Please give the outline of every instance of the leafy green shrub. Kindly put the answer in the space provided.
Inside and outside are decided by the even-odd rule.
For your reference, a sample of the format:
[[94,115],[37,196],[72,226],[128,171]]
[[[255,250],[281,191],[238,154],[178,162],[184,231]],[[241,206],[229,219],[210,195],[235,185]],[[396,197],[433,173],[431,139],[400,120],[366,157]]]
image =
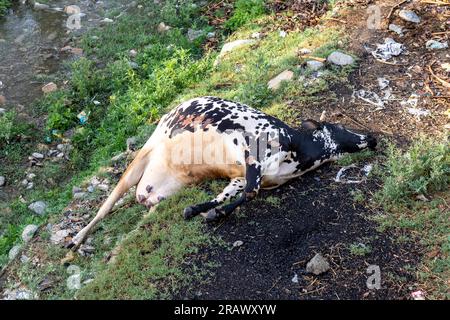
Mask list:
[[431,193],[446,190],[450,181],[450,152],[449,144],[445,141],[437,141],[430,138],[420,138],[411,145],[408,150],[404,153],[391,144],[387,147],[387,172],[383,178],[384,182],[383,188],[378,195],[380,202],[388,206],[407,204],[414,195]]
[[11,4],[12,3],[8,0],[0,0],[0,16],[2,16],[6,11]]
[[266,13],[266,9],[264,3],[266,2],[262,0],[237,0],[235,4],[234,11],[233,15],[224,25],[227,30],[231,32],[236,31],[240,27],[254,19],[259,17]]

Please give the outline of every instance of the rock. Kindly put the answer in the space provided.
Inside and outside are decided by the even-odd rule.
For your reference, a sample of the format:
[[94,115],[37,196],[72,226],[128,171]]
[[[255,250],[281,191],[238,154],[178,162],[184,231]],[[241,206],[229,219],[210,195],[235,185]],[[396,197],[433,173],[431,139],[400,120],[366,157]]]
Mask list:
[[[6,113],[6,109],[2,108],[0,108],[0,116],[4,115]],[[2,104],[1,101],[1,97],[2,97],[4,96],[0,96],[0,106]]]
[[58,87],[57,86],[55,83],[51,82],[47,84],[42,87],[42,91],[46,94],[56,91]]
[[233,243],[233,247],[239,247],[243,245],[243,241],[239,240],[238,240]]
[[354,63],[354,58],[349,55],[342,53],[338,51],[334,51],[328,56],[327,61],[334,64],[342,66],[349,65],[350,65]]
[[80,187],[74,186],[72,188],[72,194],[74,194],[82,192],[82,189]]
[[69,5],[64,7],[64,13],[65,13],[69,15],[77,14],[81,12],[80,8],[78,6],[74,5]]
[[448,48],[448,42],[441,42],[434,40],[430,40],[426,42],[426,48],[428,49],[435,50],[444,49]]
[[390,24],[389,26],[389,30],[394,32],[401,36],[404,36],[402,27],[395,24]]
[[4,300],[30,300],[36,298],[35,296],[30,290],[26,289],[16,289],[12,290],[6,289],[3,294]]
[[79,48],[71,48],[71,50],[70,50],[72,54],[80,56],[84,55],[83,54],[83,49]]
[[414,11],[410,10],[402,9],[404,10],[400,10],[398,16],[402,19],[409,22],[415,23],[417,24],[421,22],[421,19]]
[[292,279],[290,280],[294,283],[298,283],[299,282],[298,277],[299,276],[295,273]]
[[131,58],[135,58],[136,57],[138,53],[135,49],[131,49],[129,52],[129,55]]
[[5,177],[4,176],[0,176],[0,187],[3,187],[5,185],[6,181]]
[[44,159],[44,155],[40,153],[36,152],[34,153],[32,153],[32,157],[36,159],[40,159],[38,160]]
[[24,264],[29,262],[30,260],[31,259],[27,256],[23,254],[22,254],[20,258],[21,263],[22,263]]
[[[5,96],[1,95],[0,96],[0,105],[4,105],[6,104],[6,100]],[[4,109],[3,108],[1,113],[0,111],[0,114],[3,114],[7,111]]]
[[318,253],[308,262],[306,267],[306,271],[313,274],[318,275],[322,274],[326,272],[330,269],[330,266],[327,260],[319,253]]
[[124,159],[126,159],[127,155],[127,154],[128,153],[124,152],[117,155],[112,158],[111,159],[112,162],[115,163],[120,161]]
[[11,261],[15,259],[18,255],[20,253],[21,247],[20,245],[16,245],[14,246],[10,249],[10,250],[8,254],[9,261]]
[[99,22],[106,24],[113,23],[113,20],[109,18],[105,18]]
[[279,36],[283,38],[284,38],[288,35],[287,34],[286,32],[282,30],[282,31],[279,32]]
[[158,29],[158,32],[162,33],[167,31],[171,29],[171,27],[167,25],[163,22],[161,22],[158,26],[157,31]]
[[33,188],[34,187],[34,183],[32,182],[28,182],[28,183],[26,187],[27,190],[29,190]]
[[30,181],[34,179],[36,176],[37,175],[33,173],[29,173],[28,175],[27,173],[26,179]]
[[45,4],[40,4],[42,3],[35,2],[34,5],[34,9],[37,10],[46,10],[50,8],[49,5]]
[[79,192],[74,194],[73,195],[73,199],[81,199],[85,197],[86,196],[86,192]]
[[62,229],[55,232],[52,232],[50,239],[51,243],[55,244],[59,244],[63,242],[64,241],[66,237],[70,235],[70,231],[66,229]]
[[38,202],[31,203],[28,207],[29,209],[38,215],[42,215],[45,213],[47,206],[48,205],[44,202],[42,201],[36,201]]
[[210,39],[214,38],[216,36],[216,32],[208,32],[207,34],[207,38]]
[[97,187],[98,189],[103,191],[107,191],[109,190],[109,186],[106,184],[99,184]]
[[95,191],[95,187],[91,185],[87,187],[87,191],[90,193],[93,193]]
[[136,142],[136,137],[131,137],[126,140],[127,150],[131,150],[131,151],[135,150],[137,141]]
[[198,30],[188,29],[187,36],[189,40],[191,42],[197,39],[203,35],[204,33],[204,31],[202,30]]
[[222,48],[219,54],[219,55],[214,63],[214,66],[216,66],[220,63],[220,59],[224,57],[226,54],[244,46],[250,45],[256,42],[254,41],[256,40],[248,39],[244,39],[242,40],[236,40],[225,44]]
[[268,84],[268,88],[273,90],[277,90],[281,85],[282,82],[285,81],[291,81],[294,75],[294,73],[293,72],[289,70],[285,70],[274,78],[269,81]]
[[134,70],[139,69],[139,64],[133,61],[131,61],[128,63],[130,67]]
[[253,34],[252,32],[251,38],[256,39],[260,39],[261,37],[261,33],[259,32],[254,32]]
[[306,64],[307,68],[312,70],[315,71],[316,71],[322,68],[325,65],[322,62],[314,60],[310,60],[306,62]]
[[29,180],[25,179],[21,181],[21,185],[25,187],[27,186],[29,182],[27,181]]
[[99,185],[101,182],[101,181],[95,176],[91,178],[90,182],[94,187]]
[[32,225],[27,225],[24,229],[21,236],[22,236],[22,240],[25,242],[29,242],[33,237],[38,228],[38,226],[36,225],[30,224]]
[[303,49],[298,50],[298,54],[301,55],[306,55],[311,54],[311,50],[310,50],[306,48],[301,48]]

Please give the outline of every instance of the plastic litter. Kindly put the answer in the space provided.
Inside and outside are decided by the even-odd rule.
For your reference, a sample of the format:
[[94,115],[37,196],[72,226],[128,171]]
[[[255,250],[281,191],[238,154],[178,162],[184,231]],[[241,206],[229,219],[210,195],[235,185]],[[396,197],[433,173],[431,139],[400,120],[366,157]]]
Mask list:
[[405,49],[404,45],[400,43],[397,42],[391,38],[386,38],[384,44],[377,44],[377,49],[371,52],[374,57],[380,60],[386,61],[390,59],[394,56],[399,56]]

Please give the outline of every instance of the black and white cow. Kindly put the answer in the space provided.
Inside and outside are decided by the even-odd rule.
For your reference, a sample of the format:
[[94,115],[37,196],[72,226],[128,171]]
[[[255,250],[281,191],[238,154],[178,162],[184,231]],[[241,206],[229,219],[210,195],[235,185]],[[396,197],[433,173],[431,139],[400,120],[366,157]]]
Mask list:
[[[71,246],[75,248],[83,241],[95,224],[109,213],[119,198],[133,186],[137,184],[136,195],[137,201],[150,208],[178,191],[183,187],[206,179],[227,178],[231,181],[218,196],[208,202],[189,206],[184,211],[184,217],[188,219],[202,213],[207,221],[213,221],[228,215],[239,206],[255,197],[261,188],[269,189],[274,188],[317,167],[326,162],[338,159],[341,155],[375,147],[377,142],[372,136],[359,134],[346,129],[342,125],[310,120],[303,121],[301,128],[294,129],[278,119],[245,105],[215,97],[202,97],[185,102],[163,116],[153,134],[139,152],[95,217],[73,240]],[[237,199],[224,206],[222,204],[236,195]]]

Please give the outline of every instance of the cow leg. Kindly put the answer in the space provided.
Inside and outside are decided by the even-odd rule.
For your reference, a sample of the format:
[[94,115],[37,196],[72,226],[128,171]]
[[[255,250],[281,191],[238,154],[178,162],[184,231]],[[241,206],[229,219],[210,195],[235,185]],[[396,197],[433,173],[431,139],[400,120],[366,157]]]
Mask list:
[[251,164],[247,164],[246,169],[246,185],[242,194],[237,200],[231,203],[221,207],[213,208],[209,210],[205,218],[206,221],[209,222],[216,221],[225,217],[229,215],[238,207],[246,202],[251,200],[255,198],[259,191],[261,184],[261,167],[259,163],[255,162]]
[[217,197],[210,201],[203,203],[187,207],[184,211],[184,218],[189,219],[196,216],[201,213],[207,212],[211,209],[216,207],[228,200],[234,197],[239,192],[243,190],[245,186],[245,178],[241,177],[233,178],[224,190]]

